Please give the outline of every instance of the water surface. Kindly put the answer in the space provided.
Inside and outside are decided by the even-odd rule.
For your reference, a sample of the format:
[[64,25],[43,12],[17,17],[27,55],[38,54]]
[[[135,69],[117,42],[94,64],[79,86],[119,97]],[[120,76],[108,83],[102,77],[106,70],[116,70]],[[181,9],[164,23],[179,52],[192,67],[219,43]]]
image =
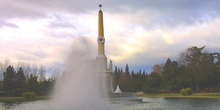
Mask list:
[[129,103],[125,103],[121,105],[124,105],[118,110],[220,110],[220,99],[216,98],[145,98],[147,97],[143,98],[142,97],[143,101],[142,103],[133,102]]
[[[143,97],[143,102],[135,102],[123,101],[119,101],[111,102],[111,105],[106,109],[113,110],[220,110],[220,99],[218,98],[151,98]],[[50,105],[48,100],[40,100],[39,101],[23,102],[0,102],[0,109],[3,110],[19,110],[24,109],[28,110],[32,109],[37,110],[50,110],[51,103]]]

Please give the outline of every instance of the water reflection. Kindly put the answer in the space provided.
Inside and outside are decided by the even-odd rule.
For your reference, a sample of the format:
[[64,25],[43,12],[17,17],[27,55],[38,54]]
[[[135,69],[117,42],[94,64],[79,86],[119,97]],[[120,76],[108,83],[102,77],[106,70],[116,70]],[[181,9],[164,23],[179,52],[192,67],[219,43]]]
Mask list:
[[27,101],[9,101],[7,102],[0,102],[0,109],[2,110],[6,110],[13,109],[18,105],[28,103]]
[[[143,102],[136,102],[120,101],[116,101],[111,103],[111,105],[110,110],[220,110],[220,99],[216,98],[149,98],[143,97]],[[26,108],[28,109],[32,108],[27,105],[37,105],[32,107],[36,107],[37,106],[39,110],[44,110],[45,108],[46,107],[40,108],[43,106],[39,106],[39,104],[41,105],[43,104],[48,106],[49,101],[39,101],[29,102],[25,102],[19,101],[21,102],[0,102],[0,109],[3,110],[19,110],[19,107],[24,106],[22,107],[27,106]]]
[[120,110],[220,110],[220,99],[208,98],[143,98],[143,101],[147,103],[136,103],[124,104],[124,106],[121,106]]

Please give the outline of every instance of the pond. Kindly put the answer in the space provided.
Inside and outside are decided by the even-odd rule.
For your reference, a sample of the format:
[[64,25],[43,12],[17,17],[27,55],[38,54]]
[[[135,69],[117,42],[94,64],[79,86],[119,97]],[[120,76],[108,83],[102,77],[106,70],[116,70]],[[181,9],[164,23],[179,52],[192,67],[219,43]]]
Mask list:
[[[113,110],[220,110],[220,99],[218,98],[151,98],[143,97],[143,102],[137,102],[119,101],[111,102],[111,106],[106,109]],[[22,102],[0,102],[0,109],[3,110],[21,110],[25,109],[28,110],[32,109],[37,110],[50,110],[50,107],[45,107],[47,106],[51,106],[50,104],[46,104],[49,102],[45,100],[38,100],[40,101]]]
[[143,98],[142,97],[143,101],[142,103],[124,103],[121,109],[118,110],[220,110],[220,99],[216,98]]

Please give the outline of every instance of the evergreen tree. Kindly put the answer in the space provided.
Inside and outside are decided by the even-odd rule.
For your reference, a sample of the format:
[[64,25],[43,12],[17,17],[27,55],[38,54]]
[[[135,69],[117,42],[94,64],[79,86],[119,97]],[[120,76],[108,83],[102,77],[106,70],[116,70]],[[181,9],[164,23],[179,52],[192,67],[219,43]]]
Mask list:
[[142,89],[142,77],[140,72],[141,72],[141,70],[138,72],[136,73],[136,77],[134,81],[135,81],[135,91],[141,91]]
[[115,68],[113,75],[113,89],[115,92],[118,82],[118,70],[116,65]]
[[155,72],[151,72],[150,76],[149,74],[143,86],[143,92],[146,93],[154,93],[158,92],[158,90],[160,87],[162,82],[162,78],[160,74],[159,76],[159,73]]
[[125,74],[128,75],[130,74],[129,69],[128,63],[127,65],[126,63]]
[[[44,79],[44,80],[39,82],[39,87],[38,85],[39,88],[38,89],[39,93],[37,94],[42,95],[49,95],[50,93],[53,89],[56,79],[54,78],[50,78],[47,80],[48,79]],[[32,90],[35,91],[37,90]]]
[[141,82],[142,80],[141,85],[142,83],[141,87],[141,90],[144,90],[142,89],[144,84],[146,80],[146,74],[144,70],[141,77],[142,77],[142,78]]
[[16,88],[24,88],[25,87],[25,83],[26,79],[24,75],[23,69],[20,67],[19,70],[15,76],[16,76]]
[[136,76],[133,70],[132,69],[131,76],[132,80],[135,80],[136,78]]
[[177,72],[178,68],[178,63],[176,61],[170,62],[172,61],[168,58],[165,65],[164,66],[162,73],[164,78],[164,80],[165,88],[170,90],[172,91],[177,89],[177,76],[178,70]]
[[119,82],[120,89],[124,92],[134,92],[135,90],[134,86],[135,88],[134,83],[130,75],[128,64],[126,64],[126,67],[125,72],[120,79]]
[[8,66],[8,69],[7,67],[6,72],[4,72],[3,87],[4,90],[7,91],[13,90],[15,87],[15,72],[13,66]]
[[39,92],[38,89],[39,89],[38,86],[38,82],[37,81],[38,77],[33,75],[34,74],[30,74],[28,78],[27,76],[27,89],[30,91],[37,93]]

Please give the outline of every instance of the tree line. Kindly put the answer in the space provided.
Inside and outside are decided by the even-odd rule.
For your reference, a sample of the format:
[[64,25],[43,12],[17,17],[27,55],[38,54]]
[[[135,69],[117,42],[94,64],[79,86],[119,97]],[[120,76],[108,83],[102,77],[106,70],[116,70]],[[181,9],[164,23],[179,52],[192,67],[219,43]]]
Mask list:
[[127,63],[124,71],[120,68],[115,67],[115,69],[113,75],[113,86],[114,90],[116,89],[116,85],[119,85],[121,90],[124,92],[134,92],[143,91],[144,93],[167,92],[179,92],[180,89],[185,88],[191,88],[196,92],[200,92],[205,90],[208,91],[212,88],[215,91],[219,90],[220,84],[220,54],[218,53],[210,53],[204,50],[205,46],[199,48],[195,46],[196,47],[191,47],[187,49],[183,52],[180,55],[177,61],[171,61],[170,57],[167,60],[164,64],[158,64],[154,65],[153,70],[150,74],[145,73],[145,71],[141,71],[134,73],[134,71],[133,70],[130,74],[129,68]]
[[39,70],[36,68],[32,68],[32,70],[31,72],[31,68],[27,68],[23,69],[21,66],[16,72],[13,66],[9,65],[3,73],[3,81],[1,81],[1,87],[0,89],[4,91],[0,93],[1,96],[22,96],[22,93],[27,92],[34,92],[38,95],[49,95],[49,94],[53,88],[53,86],[56,80],[56,78],[45,78],[45,70],[43,66],[40,67]]
[[[167,92],[172,92],[170,91],[178,92],[183,88],[191,88],[197,92],[210,89],[219,90],[220,84],[220,53],[210,53],[204,50],[205,46],[200,48],[196,47],[191,47],[182,52],[179,57],[177,61],[172,61],[169,57],[166,62],[162,64],[157,64],[153,66],[153,70],[149,75],[144,71],[135,72],[129,70],[128,64],[126,64],[125,70],[116,66],[113,75],[113,88],[115,91],[118,84],[120,88],[123,92],[134,92],[143,91],[144,93]],[[45,70],[43,66],[38,69],[37,67],[23,66],[18,66],[16,71],[13,66],[10,65],[6,67],[1,66],[0,70],[3,76],[3,81],[0,81],[0,89],[4,91],[0,93],[0,95],[5,96],[21,96],[22,93],[27,91],[30,92],[34,92],[38,95],[48,95],[53,88],[54,84],[56,80],[56,77],[50,78],[45,78]]]

